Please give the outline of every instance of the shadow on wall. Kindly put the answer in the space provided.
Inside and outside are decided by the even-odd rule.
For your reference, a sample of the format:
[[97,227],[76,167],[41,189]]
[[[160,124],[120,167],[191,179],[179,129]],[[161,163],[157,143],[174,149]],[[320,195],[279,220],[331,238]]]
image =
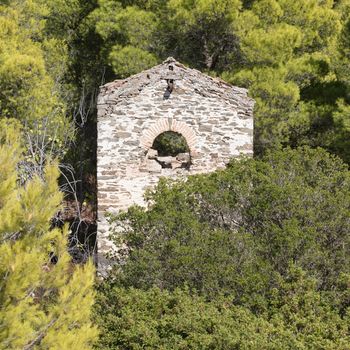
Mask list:
[[[166,80],[167,84],[167,87],[165,92],[163,96],[164,99],[169,99],[170,96],[173,90],[174,86],[174,80],[172,79],[168,79]],[[169,69],[170,72],[173,72],[174,68],[173,65],[169,65],[168,69]]]

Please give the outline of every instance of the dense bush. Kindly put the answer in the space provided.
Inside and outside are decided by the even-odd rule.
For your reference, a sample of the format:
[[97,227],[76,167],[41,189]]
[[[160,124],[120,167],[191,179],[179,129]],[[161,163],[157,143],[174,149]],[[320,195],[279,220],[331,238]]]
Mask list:
[[154,191],[147,193],[148,209],[135,206],[111,220],[117,226],[113,236],[116,243],[124,247],[116,258],[117,265],[107,281],[100,286],[96,318],[103,331],[99,347],[113,349],[183,349],[346,349],[349,343],[350,269],[349,213],[350,207],[350,172],[342,161],[321,149],[302,148],[297,150],[287,149],[269,154],[262,160],[247,159],[232,162],[227,169],[208,175],[193,176],[185,181],[162,180]]
[[224,350],[241,349],[252,350],[309,349],[346,350],[350,341],[349,328],[349,312],[342,318],[336,309],[331,307],[316,289],[316,280],[307,278],[303,270],[290,266],[286,280],[280,280],[269,296],[269,311],[261,315],[255,315],[247,308],[233,304],[233,296],[220,296],[211,301],[185,290],[176,289],[172,292],[155,288],[146,290],[112,287],[107,283],[100,287],[95,314],[95,318],[101,330],[101,336],[96,348],[105,350],[168,349],[178,350],[183,349],[211,349]]
[[[115,276],[123,285],[144,288],[155,286],[170,289],[186,285],[209,297],[218,293],[235,294],[237,299],[261,298],[278,276],[284,276],[290,263],[296,264],[316,278],[321,289],[328,290],[337,283],[340,274],[349,272],[350,246],[348,213],[350,208],[350,175],[346,166],[338,159],[319,149],[304,148],[297,150],[285,150],[268,155],[262,160],[247,159],[242,161],[232,161],[228,169],[208,175],[193,176],[185,182],[161,181],[156,190],[148,195],[149,209],[134,207],[118,218],[118,232],[114,234],[114,239],[126,248],[119,254],[120,264]],[[119,232],[122,225],[125,229],[122,236]]]

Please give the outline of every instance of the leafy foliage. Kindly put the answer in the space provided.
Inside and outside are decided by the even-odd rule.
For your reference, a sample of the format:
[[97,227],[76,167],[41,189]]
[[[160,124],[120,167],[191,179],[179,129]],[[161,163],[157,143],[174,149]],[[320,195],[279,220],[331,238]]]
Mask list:
[[155,288],[145,290],[110,287],[107,283],[101,287],[95,311],[96,320],[103,332],[96,348],[101,349],[198,349],[264,349],[268,350],[289,349],[347,349],[350,340],[348,329],[349,324],[348,315],[342,318],[336,310],[329,306],[315,288],[315,280],[306,277],[301,269],[290,267],[287,279],[279,283],[271,292],[269,312],[263,315],[255,315],[247,308],[232,304],[232,297],[219,297],[215,300],[209,301],[202,297],[185,290],[176,289],[172,292]]
[[330,289],[341,272],[347,273],[350,243],[348,239],[349,223],[347,219],[350,208],[350,177],[346,166],[338,159],[320,149],[314,150],[306,148],[297,151],[286,150],[268,155],[262,160],[233,161],[227,170],[208,175],[193,176],[185,182],[161,181],[156,191],[148,193],[150,204],[148,211],[136,206],[118,218],[125,223],[125,234],[115,232],[114,237],[119,246],[124,245],[126,249],[121,252],[121,272],[115,272],[128,285],[145,289],[153,285],[169,289],[186,285],[210,296],[219,293],[235,293],[237,298],[253,297],[255,291],[257,297],[267,289],[277,273],[285,275],[290,262],[296,263],[317,278],[322,288]]
[[101,349],[137,349],[141,348],[164,349],[233,349],[347,349],[350,340],[349,327],[349,224],[348,215],[350,208],[350,172],[342,161],[321,149],[311,149],[306,147],[295,150],[288,149],[267,154],[263,159],[233,160],[227,169],[208,175],[193,176],[184,181],[162,180],[155,190],[147,192],[148,210],[136,206],[112,219],[117,226],[114,239],[118,246],[125,247],[119,251],[115,268],[109,279],[99,286],[95,318],[103,332],[97,345]]
[[182,135],[175,132],[168,131],[170,132],[165,132],[157,136],[153,143],[152,148],[158,151],[158,155],[163,156],[175,156],[181,153],[185,153],[189,152],[189,148],[187,144],[186,140]]
[[98,322],[103,328],[104,335],[96,348],[103,349],[139,349],[143,347],[151,349],[230,349],[251,343],[251,349],[263,349],[262,344],[266,342],[266,335],[258,331],[268,323],[258,320],[248,311],[238,307],[231,308],[229,299],[211,303],[206,302],[202,297],[192,296],[186,291],[176,290],[172,292],[162,291],[156,288],[145,291],[134,289],[126,289],[116,288],[106,290],[101,294],[97,305],[96,314]]

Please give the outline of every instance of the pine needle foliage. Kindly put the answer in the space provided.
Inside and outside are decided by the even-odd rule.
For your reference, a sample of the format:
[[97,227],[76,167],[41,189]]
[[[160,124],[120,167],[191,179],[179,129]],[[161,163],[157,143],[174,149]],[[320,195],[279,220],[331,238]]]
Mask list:
[[24,186],[18,184],[18,167],[22,159],[21,146],[21,137],[18,131],[19,126],[18,122],[4,119],[0,121],[0,306],[0,349],[76,349],[90,349],[90,345],[97,335],[97,331],[90,321],[90,312],[94,297],[92,286],[94,282],[94,268],[91,262],[82,267],[73,267],[66,249],[67,239],[67,230],[50,229],[50,220],[58,210],[62,196],[57,187],[58,170],[54,163],[46,167],[44,178],[35,177]]

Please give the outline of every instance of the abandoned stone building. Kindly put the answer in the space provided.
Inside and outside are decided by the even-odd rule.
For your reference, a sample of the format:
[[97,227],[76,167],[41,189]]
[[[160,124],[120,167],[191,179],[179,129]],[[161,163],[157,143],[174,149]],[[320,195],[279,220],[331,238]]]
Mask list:
[[[144,205],[143,195],[146,189],[157,184],[160,177],[175,177],[210,172],[225,166],[231,158],[243,155],[253,155],[253,113],[254,101],[248,97],[246,89],[235,87],[217,78],[210,77],[196,70],[188,68],[171,58],[161,64],[124,80],[117,80],[101,87],[98,102],[98,140],[97,163],[98,199],[98,261],[100,272],[109,264],[104,255],[114,247],[109,239],[108,224],[106,217],[107,212],[115,213],[126,209],[133,204]],[[180,147],[160,147],[161,139],[169,135],[170,139],[164,141],[170,143],[178,136]]]

